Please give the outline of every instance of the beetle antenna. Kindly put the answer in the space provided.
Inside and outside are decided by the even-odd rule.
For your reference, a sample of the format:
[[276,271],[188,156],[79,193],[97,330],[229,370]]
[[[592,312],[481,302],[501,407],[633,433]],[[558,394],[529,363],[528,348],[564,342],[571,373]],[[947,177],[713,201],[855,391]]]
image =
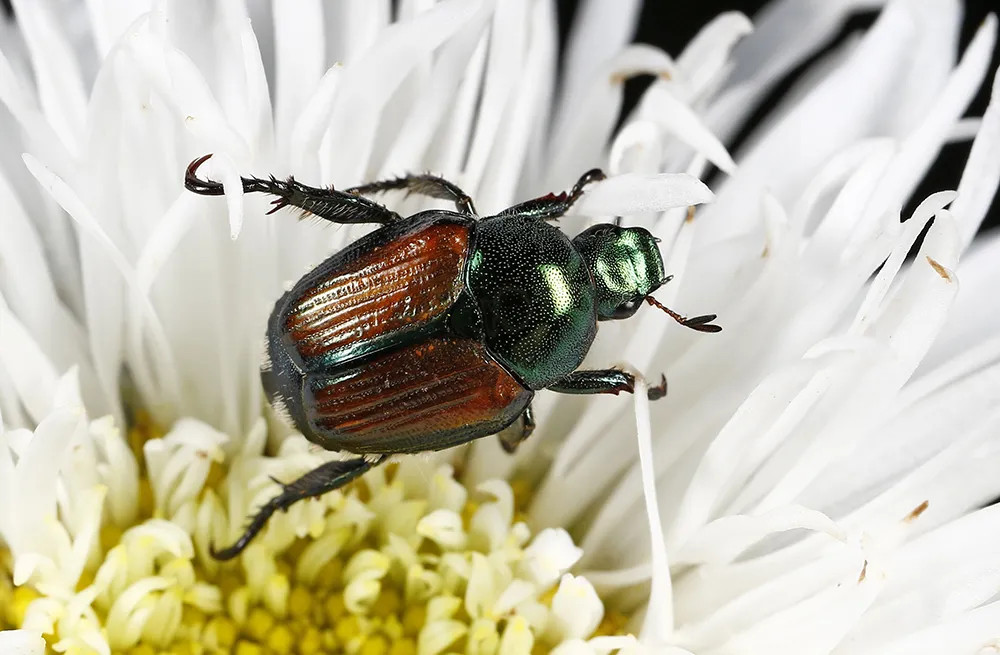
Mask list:
[[662,310],[681,325],[700,332],[712,333],[716,333],[722,330],[721,326],[710,324],[717,318],[716,314],[703,315],[690,318],[685,317],[672,310],[659,302],[651,296],[646,296],[645,299],[647,303]]

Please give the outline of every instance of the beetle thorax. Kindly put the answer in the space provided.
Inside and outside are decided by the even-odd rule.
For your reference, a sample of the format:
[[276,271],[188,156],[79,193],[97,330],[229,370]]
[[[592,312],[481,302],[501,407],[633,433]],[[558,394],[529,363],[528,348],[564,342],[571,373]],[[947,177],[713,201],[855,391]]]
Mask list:
[[529,388],[541,389],[561,379],[580,366],[596,335],[596,312],[594,290],[586,262],[560,230],[538,219],[514,217],[499,217],[478,223],[474,248],[468,264],[468,284],[482,317],[482,328],[487,348]]

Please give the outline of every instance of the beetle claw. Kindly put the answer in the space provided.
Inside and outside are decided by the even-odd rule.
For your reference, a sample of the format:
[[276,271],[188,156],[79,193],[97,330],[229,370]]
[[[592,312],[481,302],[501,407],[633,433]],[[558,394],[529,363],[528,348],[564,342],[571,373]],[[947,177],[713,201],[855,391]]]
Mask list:
[[270,204],[274,206],[268,211],[267,210],[266,215],[271,215],[287,206],[289,203],[287,199],[282,197],[280,197],[270,202]]
[[212,157],[212,152],[192,161],[187,167],[185,175],[185,188],[193,192],[203,195],[223,195],[223,187],[220,183],[210,179],[203,179],[197,176],[197,172],[201,165],[210,158]]
[[651,401],[659,400],[667,395],[667,382],[665,374],[661,374],[659,384],[652,386],[647,389],[647,398]]

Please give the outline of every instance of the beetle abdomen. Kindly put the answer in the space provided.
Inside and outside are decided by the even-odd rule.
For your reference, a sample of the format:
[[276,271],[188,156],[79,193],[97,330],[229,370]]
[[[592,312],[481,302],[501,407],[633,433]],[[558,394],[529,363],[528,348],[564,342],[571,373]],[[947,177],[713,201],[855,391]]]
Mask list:
[[309,374],[303,384],[304,416],[313,435],[306,434],[325,448],[362,453],[398,453],[445,449],[500,430],[514,421],[528,404],[534,392],[526,389],[488,354],[483,344],[475,340],[441,337],[403,346],[366,358],[354,366],[327,375]]
[[366,247],[353,248],[330,258],[299,283],[284,302],[280,326],[285,346],[296,351],[307,371],[327,367],[380,349],[380,342],[389,339],[387,346],[399,340],[403,334],[444,315],[464,288],[463,273],[468,250],[469,234],[467,226],[452,222],[439,222],[400,234],[392,234],[391,228],[386,228],[357,243],[369,242]]

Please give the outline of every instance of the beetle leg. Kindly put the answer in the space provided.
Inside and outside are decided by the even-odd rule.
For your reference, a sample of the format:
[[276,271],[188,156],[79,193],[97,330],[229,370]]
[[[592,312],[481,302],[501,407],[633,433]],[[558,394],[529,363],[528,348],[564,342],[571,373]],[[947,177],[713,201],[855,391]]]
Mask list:
[[476,215],[474,206],[471,197],[453,183],[443,178],[428,174],[408,175],[403,177],[378,181],[346,189],[346,192],[361,195],[365,195],[395,190],[405,190],[408,194],[417,194],[452,201],[459,212],[471,216]]
[[[267,213],[271,214],[287,206],[295,207],[301,210],[301,217],[315,216],[324,220],[342,224],[369,223],[385,224],[400,219],[399,215],[376,202],[350,192],[338,191],[332,188],[318,188],[299,183],[291,177],[283,181],[272,176],[266,180],[254,177],[241,177],[244,193],[260,192],[277,196],[272,202],[273,208]],[[197,177],[197,170],[212,154],[193,160],[186,170],[185,186],[188,190],[203,195],[223,195],[223,185],[217,181]]]
[[307,498],[321,495],[343,486],[384,461],[388,456],[382,455],[372,462],[364,458],[346,460],[336,460],[327,462],[308,472],[289,484],[283,484],[271,478],[282,487],[282,492],[260,507],[236,542],[229,547],[217,550],[211,545],[210,552],[213,557],[219,560],[229,560],[241,553],[255,536],[259,533],[273,513],[278,510],[286,510],[294,503]]
[[536,426],[530,402],[525,408],[520,417],[522,422],[519,430],[517,425],[510,426],[497,434],[501,447],[509,454],[513,454],[516,450],[519,444],[528,438],[533,432]]
[[550,193],[544,196],[515,205],[502,211],[496,216],[524,216],[544,220],[555,220],[567,213],[572,206],[582,195],[586,186],[591,183],[605,179],[606,175],[599,169],[592,169],[581,176],[570,192]]
[[[571,394],[594,394],[605,393],[617,395],[621,392],[634,393],[635,379],[633,375],[627,372],[612,368],[601,370],[580,370],[572,373],[562,380],[546,388],[557,392]],[[657,400],[666,396],[667,384],[665,376],[661,375],[660,384],[647,388],[647,396],[649,400]]]

